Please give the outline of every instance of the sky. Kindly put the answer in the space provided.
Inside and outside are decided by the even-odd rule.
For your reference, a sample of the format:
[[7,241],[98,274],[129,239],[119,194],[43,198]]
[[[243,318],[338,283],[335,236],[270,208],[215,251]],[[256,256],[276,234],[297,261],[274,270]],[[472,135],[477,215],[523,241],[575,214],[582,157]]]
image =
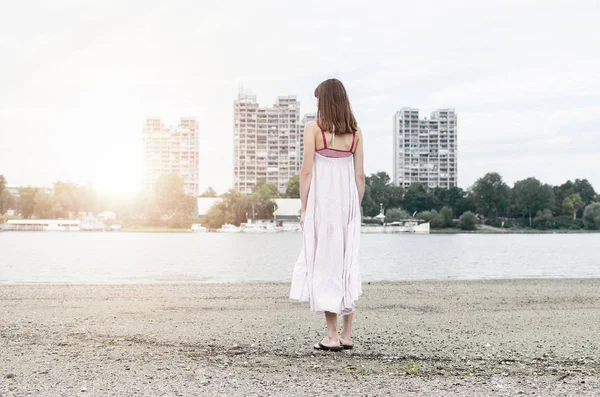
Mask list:
[[345,1],[115,1],[54,0],[5,3],[0,18],[0,171],[12,186],[50,186],[58,180],[92,185],[102,191],[123,192],[138,190],[142,179],[141,150],[144,117],[161,116],[167,124],[175,126],[181,116],[196,116],[200,125],[200,188],[211,186],[221,193],[232,186],[233,101],[241,87],[256,94],[261,105],[273,105],[278,95],[298,95],[302,114],[315,111],[314,88],[323,80],[334,76],[344,81],[364,137],[366,172],[392,171],[393,114],[402,107],[420,108],[422,117],[437,108],[455,107],[458,117],[458,185],[466,189],[487,172],[498,171],[509,184],[533,175],[545,183],[560,184],[569,179],[586,178],[600,191],[600,4],[597,0],[543,1],[523,0],[483,1],[479,0]]

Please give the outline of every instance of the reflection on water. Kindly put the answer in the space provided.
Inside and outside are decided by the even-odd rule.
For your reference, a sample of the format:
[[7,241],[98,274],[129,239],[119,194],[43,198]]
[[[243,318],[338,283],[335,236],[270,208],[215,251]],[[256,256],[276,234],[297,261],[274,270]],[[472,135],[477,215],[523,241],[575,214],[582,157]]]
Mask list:
[[[189,283],[271,281],[288,282],[301,246],[301,234],[258,234],[254,235],[206,233],[202,234],[110,233],[30,233],[7,232],[0,234],[0,283],[40,282],[79,283]],[[364,281],[381,281],[547,277],[587,278],[600,276],[600,234],[547,234],[501,235],[465,234],[448,235],[362,234],[361,239],[361,270]]]

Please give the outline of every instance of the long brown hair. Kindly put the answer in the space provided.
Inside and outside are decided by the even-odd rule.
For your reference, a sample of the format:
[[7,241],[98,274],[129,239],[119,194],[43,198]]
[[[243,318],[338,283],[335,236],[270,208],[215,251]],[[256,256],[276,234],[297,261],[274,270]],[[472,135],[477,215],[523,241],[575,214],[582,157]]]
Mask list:
[[357,131],[357,123],[352,111],[347,93],[342,82],[336,79],[329,79],[324,81],[316,87],[314,94],[318,101],[317,124],[323,130],[338,134],[351,133]]

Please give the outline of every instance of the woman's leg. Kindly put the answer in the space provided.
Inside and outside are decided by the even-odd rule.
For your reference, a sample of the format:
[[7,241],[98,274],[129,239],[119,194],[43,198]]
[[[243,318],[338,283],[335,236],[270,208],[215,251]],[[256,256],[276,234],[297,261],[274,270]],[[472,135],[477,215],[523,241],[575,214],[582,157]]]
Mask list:
[[327,336],[322,343],[323,344],[329,347],[336,347],[340,346],[339,337],[337,327],[337,314],[330,312],[325,312],[325,315],[327,327]]
[[340,343],[346,345],[352,345],[351,331],[352,327],[353,313],[349,313],[351,314],[344,315],[343,318],[343,328],[340,340]]

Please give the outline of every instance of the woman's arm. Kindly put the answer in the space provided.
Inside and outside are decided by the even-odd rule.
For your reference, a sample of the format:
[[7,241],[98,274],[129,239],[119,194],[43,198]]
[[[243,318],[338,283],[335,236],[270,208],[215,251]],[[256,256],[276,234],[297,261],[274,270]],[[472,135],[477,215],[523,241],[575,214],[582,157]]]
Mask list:
[[362,203],[363,198],[365,190],[365,180],[364,163],[363,140],[362,132],[358,128],[357,135],[357,143],[356,148],[354,154],[354,160],[355,178],[359,196],[360,203]]
[[303,215],[306,210],[310,185],[312,177],[312,172],[315,149],[315,136],[314,132],[316,127],[316,122],[313,121],[306,124],[304,132],[304,150],[302,167],[300,173],[299,182],[302,216],[303,221]]

